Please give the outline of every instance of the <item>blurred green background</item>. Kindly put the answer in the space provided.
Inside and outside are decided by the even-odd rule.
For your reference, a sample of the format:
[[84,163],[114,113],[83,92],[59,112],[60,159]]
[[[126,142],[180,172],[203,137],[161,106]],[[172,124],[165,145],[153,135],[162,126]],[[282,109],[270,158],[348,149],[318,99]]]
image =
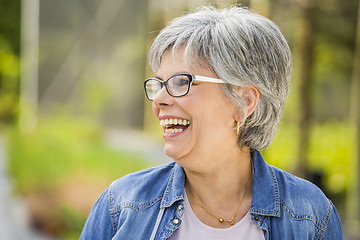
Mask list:
[[294,65],[291,90],[280,126],[273,142],[263,153],[267,161],[271,164],[308,179],[318,185],[336,205],[340,214],[347,239],[360,239],[359,228],[359,137],[360,53],[359,0],[246,0],[242,1],[156,0],[0,0],[0,135],[5,152],[6,169],[3,173],[11,179],[11,198],[24,199],[28,210],[29,225],[42,234],[60,239],[77,239],[91,207],[101,192],[114,180],[128,173],[165,162],[170,160],[162,153],[161,131],[158,122],[152,114],[151,105],[145,100],[143,92],[143,80],[153,75],[147,63],[147,52],[156,34],[172,19],[205,4],[212,4],[218,7],[225,7],[235,4],[242,4],[271,19],[279,26],[288,41],[293,53]]

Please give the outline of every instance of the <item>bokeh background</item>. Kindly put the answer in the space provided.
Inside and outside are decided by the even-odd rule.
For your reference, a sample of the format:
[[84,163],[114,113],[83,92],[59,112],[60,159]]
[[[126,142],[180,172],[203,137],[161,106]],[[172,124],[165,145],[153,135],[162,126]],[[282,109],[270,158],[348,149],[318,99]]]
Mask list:
[[257,12],[273,20],[280,28],[288,41],[293,53],[294,65],[291,90],[280,126],[272,144],[262,152],[269,163],[306,178],[321,187],[337,207],[343,224],[345,239],[360,239],[359,147],[360,73],[360,13],[359,0],[246,0],[240,1],[164,0],[0,0],[0,235],[6,239],[77,239],[91,207],[101,192],[114,180],[130,172],[170,161],[163,153],[160,127],[151,110],[151,104],[144,99],[143,80],[153,74],[147,63],[147,52],[152,41],[161,28],[170,20],[203,5],[211,4],[221,8],[236,4],[251,7]]

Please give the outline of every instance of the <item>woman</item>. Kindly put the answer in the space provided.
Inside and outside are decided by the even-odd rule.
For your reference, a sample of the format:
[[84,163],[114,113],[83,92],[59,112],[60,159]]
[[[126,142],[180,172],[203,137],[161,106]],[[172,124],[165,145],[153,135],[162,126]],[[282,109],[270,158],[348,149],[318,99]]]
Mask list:
[[174,20],[159,33],[150,50],[150,63],[157,77],[145,80],[145,92],[162,127],[166,153],[174,162],[128,175],[112,183],[95,203],[82,232],[81,239],[276,239],[342,239],[340,222],[335,207],[317,187],[312,184],[266,164],[258,150],[265,148],[271,142],[276,130],[288,92],[291,69],[291,54],[286,41],[276,26],[269,20],[246,9],[237,7],[219,10],[208,7]]

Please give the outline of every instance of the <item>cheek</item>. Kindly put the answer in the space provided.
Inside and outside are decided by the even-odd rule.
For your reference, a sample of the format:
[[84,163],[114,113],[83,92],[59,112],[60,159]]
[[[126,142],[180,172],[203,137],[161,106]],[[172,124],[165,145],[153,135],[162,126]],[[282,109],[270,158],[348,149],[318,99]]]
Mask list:
[[228,103],[221,101],[217,102],[213,102],[207,107],[203,109],[203,115],[202,117],[204,120],[203,124],[213,132],[216,134],[225,133],[231,132],[233,128],[234,124],[234,114],[232,108]]
[[155,115],[158,116],[159,112],[159,109],[154,102],[153,100],[152,102],[152,109]]

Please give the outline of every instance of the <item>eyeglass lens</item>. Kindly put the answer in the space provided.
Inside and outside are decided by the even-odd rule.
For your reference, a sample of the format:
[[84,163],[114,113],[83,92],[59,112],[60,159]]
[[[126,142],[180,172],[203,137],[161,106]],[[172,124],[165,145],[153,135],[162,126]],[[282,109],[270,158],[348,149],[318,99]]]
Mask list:
[[[168,92],[171,96],[178,97],[185,95],[188,93],[191,81],[190,76],[186,75],[175,75],[167,80],[167,81],[163,82]],[[153,100],[156,94],[161,90],[162,86],[162,84],[160,80],[156,79],[148,79],[145,84],[145,88],[147,96],[150,100]]]

